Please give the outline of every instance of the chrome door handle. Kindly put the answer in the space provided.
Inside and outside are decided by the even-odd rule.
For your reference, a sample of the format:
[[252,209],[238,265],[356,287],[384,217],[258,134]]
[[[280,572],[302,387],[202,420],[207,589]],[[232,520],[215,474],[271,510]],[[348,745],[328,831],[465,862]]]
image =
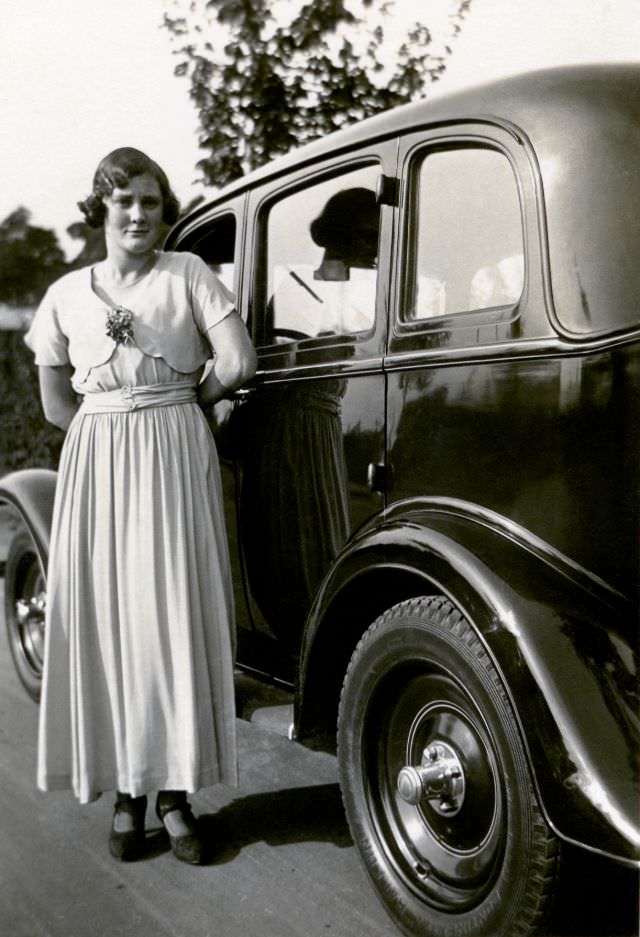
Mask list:
[[234,391],[233,398],[241,400],[245,400],[252,396],[256,391],[256,387],[241,387]]

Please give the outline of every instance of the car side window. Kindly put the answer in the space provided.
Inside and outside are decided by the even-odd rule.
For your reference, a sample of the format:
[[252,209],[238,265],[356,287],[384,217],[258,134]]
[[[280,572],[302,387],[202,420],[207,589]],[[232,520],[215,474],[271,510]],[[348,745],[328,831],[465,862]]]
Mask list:
[[271,204],[267,211],[263,255],[265,259],[263,305],[264,315],[258,343],[264,345],[280,344],[307,338],[368,332],[373,328],[375,319],[379,217],[375,188],[380,171],[378,166],[368,166],[323,181],[288,194]]
[[236,227],[236,219],[233,214],[228,213],[215,218],[207,225],[205,235],[193,245],[190,249],[201,257],[229,290],[234,292]]
[[413,275],[403,316],[404,321],[422,320],[457,313],[515,304],[521,296],[524,280],[523,230],[517,184],[510,162],[503,153],[490,148],[465,147],[456,149],[432,151],[420,162],[417,173],[417,197],[415,205]]

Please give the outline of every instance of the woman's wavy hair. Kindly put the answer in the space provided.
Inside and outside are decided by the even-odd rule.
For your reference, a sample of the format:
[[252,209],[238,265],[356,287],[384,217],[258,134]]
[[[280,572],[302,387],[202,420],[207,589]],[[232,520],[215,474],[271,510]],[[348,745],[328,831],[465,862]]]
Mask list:
[[179,202],[171,188],[167,176],[158,164],[141,151],[130,147],[122,147],[111,152],[101,160],[94,175],[92,193],[84,200],[77,203],[90,227],[99,228],[103,226],[106,215],[105,197],[110,195],[116,187],[125,188],[132,177],[147,173],[153,176],[159,184],[163,201],[163,221],[168,225],[172,225],[177,221],[180,209]]

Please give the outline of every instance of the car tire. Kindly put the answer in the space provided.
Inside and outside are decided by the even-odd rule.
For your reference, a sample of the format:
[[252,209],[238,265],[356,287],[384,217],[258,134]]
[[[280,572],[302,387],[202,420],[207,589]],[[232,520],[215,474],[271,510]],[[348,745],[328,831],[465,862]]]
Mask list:
[[11,540],[5,566],[5,617],[10,650],[17,673],[29,696],[37,702],[40,697],[44,657],[45,580],[36,549],[27,529],[19,529]]
[[550,910],[560,867],[560,844],[546,823],[536,799],[517,722],[498,673],[473,627],[451,602],[437,595],[405,601],[387,611],[370,626],[354,652],[344,682],[339,708],[338,757],[342,794],[351,833],[367,872],[381,900],[399,927],[413,937],[523,937],[537,932]]

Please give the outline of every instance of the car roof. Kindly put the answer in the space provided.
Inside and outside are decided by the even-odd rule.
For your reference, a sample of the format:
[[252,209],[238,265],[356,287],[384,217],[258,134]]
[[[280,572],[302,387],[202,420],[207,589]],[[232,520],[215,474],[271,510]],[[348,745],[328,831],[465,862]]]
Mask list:
[[557,147],[567,136],[567,128],[571,128],[572,146],[579,146],[581,134],[587,140],[592,140],[600,120],[604,126],[611,121],[611,112],[631,111],[636,123],[640,122],[640,63],[572,66],[533,71],[448,94],[437,95],[391,109],[295,149],[227,185],[179,222],[169,237],[170,243],[183,227],[187,227],[221,201],[297,167],[376,141],[423,128],[462,122],[487,122],[505,125],[529,138],[538,151]]

